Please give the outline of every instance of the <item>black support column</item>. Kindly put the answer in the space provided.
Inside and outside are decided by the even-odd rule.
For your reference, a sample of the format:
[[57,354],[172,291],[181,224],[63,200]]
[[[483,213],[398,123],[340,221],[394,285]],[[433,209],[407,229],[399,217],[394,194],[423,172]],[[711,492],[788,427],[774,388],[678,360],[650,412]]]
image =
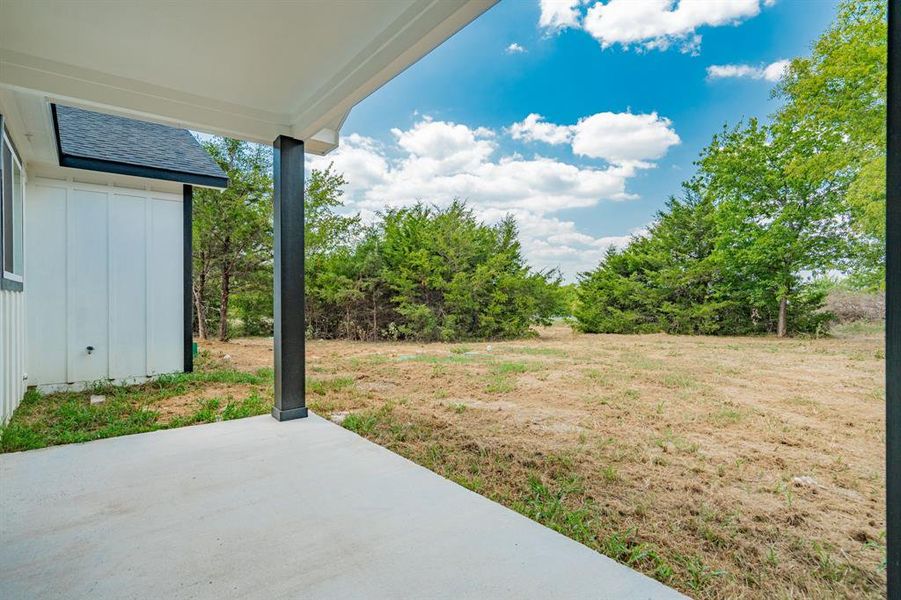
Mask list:
[[192,232],[193,220],[192,216],[193,190],[192,185],[183,185],[183,353],[183,366],[184,372],[189,373],[193,371],[193,307],[192,250]]
[[901,0],[891,0],[888,4],[888,68],[887,107],[886,274],[886,445],[887,541],[887,599],[901,599]]
[[304,142],[285,136],[279,136],[274,143],[273,161],[274,185],[274,355],[275,398],[272,416],[280,421],[306,417],[305,393],[304,265]]

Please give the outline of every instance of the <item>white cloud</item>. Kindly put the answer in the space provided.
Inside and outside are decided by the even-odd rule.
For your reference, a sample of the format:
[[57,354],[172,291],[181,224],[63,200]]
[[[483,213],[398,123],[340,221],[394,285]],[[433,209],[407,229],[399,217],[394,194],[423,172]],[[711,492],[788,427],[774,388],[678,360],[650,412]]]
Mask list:
[[513,42],[506,47],[505,52],[508,54],[515,54],[524,53],[528,50],[516,42]]
[[580,13],[578,9],[581,0],[540,0],[540,12],[539,25],[540,27],[553,32],[572,27],[574,28],[579,26]]
[[510,134],[513,139],[528,141],[539,141],[556,145],[570,142],[573,134],[572,127],[552,124],[545,121],[543,116],[535,113],[530,113],[523,121],[513,124],[509,129]]
[[727,78],[745,78],[775,82],[779,81],[784,75],[786,70],[790,64],[790,60],[779,60],[768,65],[756,66],[741,64],[711,65],[707,69],[707,79],[712,80]]
[[530,213],[513,211],[519,227],[524,254],[531,264],[539,268],[560,268],[568,281],[575,281],[578,273],[593,269],[603,258],[608,248],[612,247],[621,248],[627,244],[632,235],[594,237],[578,231],[575,222],[552,217],[542,216],[537,217]]
[[[594,207],[603,202],[630,200],[637,197],[627,191],[627,182],[642,168],[653,167],[648,161],[661,156],[667,146],[646,135],[637,147],[609,144],[601,158],[611,157],[606,166],[582,166],[539,155],[530,157],[500,153],[497,134],[490,129],[430,119],[425,117],[407,129],[392,129],[395,144],[383,145],[370,138],[354,134],[342,138],[340,147],[327,157],[308,157],[308,168],[325,168],[330,163],[349,180],[346,209],[372,219],[377,212],[389,207],[397,208],[412,205],[419,200],[444,207],[457,198],[466,200],[483,220],[496,223],[507,214],[513,214],[519,223],[524,252],[531,265],[541,268],[560,267],[570,281],[580,271],[593,268],[611,245],[623,245],[629,236],[596,237],[579,230],[575,222],[561,219],[554,214],[565,209]],[[543,123],[539,115],[534,115],[533,123],[566,129],[575,141],[581,125],[597,115],[582,120],[574,126],[560,126]],[[655,115],[627,115],[657,127],[662,122],[669,131],[669,122]]]
[[773,82],[781,80],[790,65],[790,60],[780,60],[766,66],[764,69],[764,79]]
[[578,0],[559,2],[541,0],[541,15],[538,26],[553,31],[569,27],[575,28],[580,27],[591,35],[605,48],[615,45],[642,50],[665,50],[676,45],[683,52],[698,53],[702,39],[697,30],[706,26],[734,25],[759,14],[762,6],[771,6],[776,0],[619,0],[595,1],[582,16]]
[[433,121],[427,117],[405,131],[395,128],[391,130],[399,146],[408,153],[407,163],[416,165],[418,172],[430,176],[437,176],[471,170],[483,163],[495,151],[494,133],[486,128],[470,129],[468,126],[441,121]]
[[[388,168],[388,164],[381,147],[373,140],[354,133],[342,140],[340,150],[342,171],[346,173],[353,173],[353,178],[348,181],[347,192],[351,194],[361,193],[382,181],[383,175]],[[321,169],[328,165],[328,159],[319,163]]]
[[574,125],[559,125],[547,122],[540,114],[531,113],[521,122],[514,123],[509,129],[511,137],[518,140],[544,142],[552,145],[571,143],[573,153],[579,156],[602,159],[612,164],[619,165],[645,166],[647,161],[658,159],[665,155],[669,148],[680,143],[680,138],[673,129],[670,120],[659,116],[655,113],[641,114],[602,112],[581,119]]
[[711,80],[725,78],[762,78],[762,69],[748,65],[728,65],[710,65],[707,69],[707,78]]
[[672,128],[670,120],[659,116],[655,113],[645,114],[619,113],[603,112],[579,120],[575,127],[575,133],[572,144],[573,152],[578,155],[604,159],[615,164],[628,164],[645,165],[648,160],[655,160],[664,156],[670,147],[680,143],[680,138]]

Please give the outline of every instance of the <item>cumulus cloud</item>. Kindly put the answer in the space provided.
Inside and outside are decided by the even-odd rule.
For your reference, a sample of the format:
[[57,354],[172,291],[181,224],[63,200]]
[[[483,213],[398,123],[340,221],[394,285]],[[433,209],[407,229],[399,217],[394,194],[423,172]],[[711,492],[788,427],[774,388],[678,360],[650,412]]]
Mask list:
[[580,0],[540,0],[540,9],[539,26],[547,31],[554,32],[567,28],[575,27],[579,26],[580,13],[579,8]]
[[784,75],[786,70],[790,64],[790,60],[780,60],[767,65],[757,66],[742,64],[710,65],[707,69],[707,79],[712,80],[727,78],[744,78],[774,82],[779,81]]
[[680,138],[672,128],[670,120],[659,116],[655,113],[640,114],[603,112],[581,119],[576,125],[572,146],[574,154],[596,158],[600,158],[616,164],[635,164],[646,165],[648,160],[655,160],[664,156],[670,147],[680,143]]
[[526,48],[515,42],[513,42],[506,47],[505,52],[508,54],[517,54],[526,52]]
[[[419,201],[445,206],[457,198],[466,200],[487,222],[497,222],[507,214],[513,214],[519,223],[524,251],[529,262],[539,268],[560,267],[570,280],[580,271],[593,268],[611,245],[623,245],[630,236],[596,237],[579,230],[573,221],[560,219],[555,213],[565,209],[594,207],[601,202],[630,200],[636,197],[627,191],[627,183],[640,169],[653,167],[648,161],[661,157],[665,150],[659,142],[645,145],[646,152],[612,144],[600,155],[608,164],[597,166],[579,165],[540,155],[528,156],[501,152],[497,132],[486,128],[423,118],[407,129],[392,128],[393,144],[381,144],[371,138],[354,134],[342,138],[340,148],[326,157],[308,157],[308,168],[326,168],[330,163],[349,180],[346,197],[348,211],[357,212],[370,219],[380,210],[409,206]],[[553,126],[566,129],[568,142],[575,143],[580,126],[597,114],[572,126]],[[635,115],[650,123],[665,123],[668,130],[669,121],[653,115]],[[533,124],[542,125],[541,116],[534,115]]]
[[764,79],[774,82],[782,79],[791,63],[791,60],[780,60],[766,66],[763,73]]
[[759,14],[762,6],[771,6],[775,0],[617,0],[597,1],[590,5],[583,16],[579,9],[579,2],[554,3],[542,0],[539,26],[554,32],[567,27],[580,27],[590,34],[605,48],[615,45],[642,50],[665,50],[671,47],[677,47],[683,52],[698,53],[702,39],[697,30],[703,27],[734,25]]
[[[603,259],[609,247],[623,248],[632,237],[633,231],[625,235],[596,237],[580,232],[573,221],[564,220],[551,216],[539,216],[523,211],[511,212],[517,220],[524,253],[531,264],[541,268],[560,268],[568,281],[574,281],[579,272],[591,270]],[[637,229],[634,234],[640,234]]]
[[513,139],[531,142],[536,140],[554,145],[568,143],[571,141],[573,133],[572,127],[558,125],[546,122],[543,116],[535,113],[530,113],[523,121],[515,123],[509,128],[510,135]]
[[602,112],[582,118],[575,125],[560,125],[548,122],[540,114],[530,113],[523,121],[515,123],[508,130],[514,139],[532,142],[537,141],[555,145],[569,143],[575,155],[602,159],[612,164],[642,166],[665,155],[670,147],[680,143],[680,138],[674,130],[670,120],[659,116],[655,113],[641,114]]

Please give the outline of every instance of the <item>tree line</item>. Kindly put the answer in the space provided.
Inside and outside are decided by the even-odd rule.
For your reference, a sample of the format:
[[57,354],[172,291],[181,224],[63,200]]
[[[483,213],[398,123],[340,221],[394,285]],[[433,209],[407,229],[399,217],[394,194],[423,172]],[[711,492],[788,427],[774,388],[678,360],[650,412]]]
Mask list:
[[[549,324],[551,318],[563,311],[559,291],[559,278],[555,272],[538,272],[525,265],[514,220],[509,217],[496,225],[483,225],[463,202],[455,202],[443,209],[420,204],[409,208],[388,210],[372,225],[359,230],[351,242],[326,252],[308,252],[306,320],[309,335],[316,337],[369,340],[384,339],[408,339],[424,341],[519,337],[528,334],[532,325]],[[329,170],[319,176],[329,178]]]
[[[578,331],[611,333],[662,332],[693,334],[791,334],[824,331],[831,317],[822,310],[826,293],[822,278],[835,272],[847,273],[850,285],[876,290],[884,286],[886,24],[884,0],[843,0],[832,25],[818,38],[809,56],[794,59],[773,93],[781,107],[765,122],[753,118],[722,128],[698,157],[696,174],[683,184],[680,194],[669,199],[645,233],[635,236],[625,248],[609,250],[595,270],[580,274],[577,284],[564,286],[557,271],[535,271],[525,262],[512,216],[495,225],[483,224],[463,201],[440,208],[421,203],[409,208],[385,210],[372,224],[341,213],[345,176],[330,169],[311,171],[305,184],[306,324],[308,336],[322,338],[444,340],[519,337],[558,316],[568,316]],[[271,149],[217,137],[204,144],[232,182],[227,191],[196,190],[194,200],[194,285],[195,327],[199,337],[272,334],[272,204]]]
[[577,328],[586,332],[655,332],[717,334],[798,333],[823,331],[831,317],[822,310],[826,293],[821,278],[833,272],[850,273],[850,283],[862,288],[884,287],[885,181],[886,6],[884,0],[846,0],[840,4],[836,19],[815,44],[809,57],[794,59],[774,93],[783,104],[767,124],[751,119],[722,129],[700,155],[695,176],[683,185],[682,195],[671,198],[644,236],[635,236],[623,250],[610,250],[596,270],[580,275],[574,312]]
[[[359,217],[340,215],[345,177],[330,169],[312,170],[305,184],[305,325],[309,337],[365,340],[402,339],[428,341],[520,337],[566,311],[557,271],[537,271],[526,265],[512,216],[495,225],[482,224],[463,201],[441,208],[420,203],[408,208],[385,210],[374,223],[362,224]],[[216,331],[219,339],[227,339],[235,330],[242,335],[270,335],[272,326],[272,247],[270,155],[262,148],[234,140],[215,139],[204,144],[228,175],[232,184],[226,191],[198,190],[194,198],[194,273],[195,329],[202,339]]]

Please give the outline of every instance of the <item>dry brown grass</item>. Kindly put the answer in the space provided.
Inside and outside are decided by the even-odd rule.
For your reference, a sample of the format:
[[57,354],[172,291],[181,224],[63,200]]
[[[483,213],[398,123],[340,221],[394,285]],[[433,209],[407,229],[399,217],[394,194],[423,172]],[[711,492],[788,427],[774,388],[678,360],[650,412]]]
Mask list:
[[[879,328],[862,326],[830,339],[716,338],[711,337],[578,335],[561,325],[543,330],[536,340],[462,344],[364,343],[317,341],[308,343],[309,402],[316,411],[442,474],[694,596],[723,598],[876,597],[884,596],[884,355]],[[250,371],[271,364],[270,340],[237,340],[229,344],[203,343],[211,358]]]
[[190,419],[198,410],[198,406],[202,407],[212,400],[217,401],[216,413],[221,412],[218,405],[220,404],[224,406],[233,401],[243,399],[256,392],[262,395],[263,391],[262,386],[237,383],[209,383],[186,391],[181,394],[162,398],[152,404],[152,408],[159,414],[155,422],[161,425],[169,425],[175,423],[180,419]]

